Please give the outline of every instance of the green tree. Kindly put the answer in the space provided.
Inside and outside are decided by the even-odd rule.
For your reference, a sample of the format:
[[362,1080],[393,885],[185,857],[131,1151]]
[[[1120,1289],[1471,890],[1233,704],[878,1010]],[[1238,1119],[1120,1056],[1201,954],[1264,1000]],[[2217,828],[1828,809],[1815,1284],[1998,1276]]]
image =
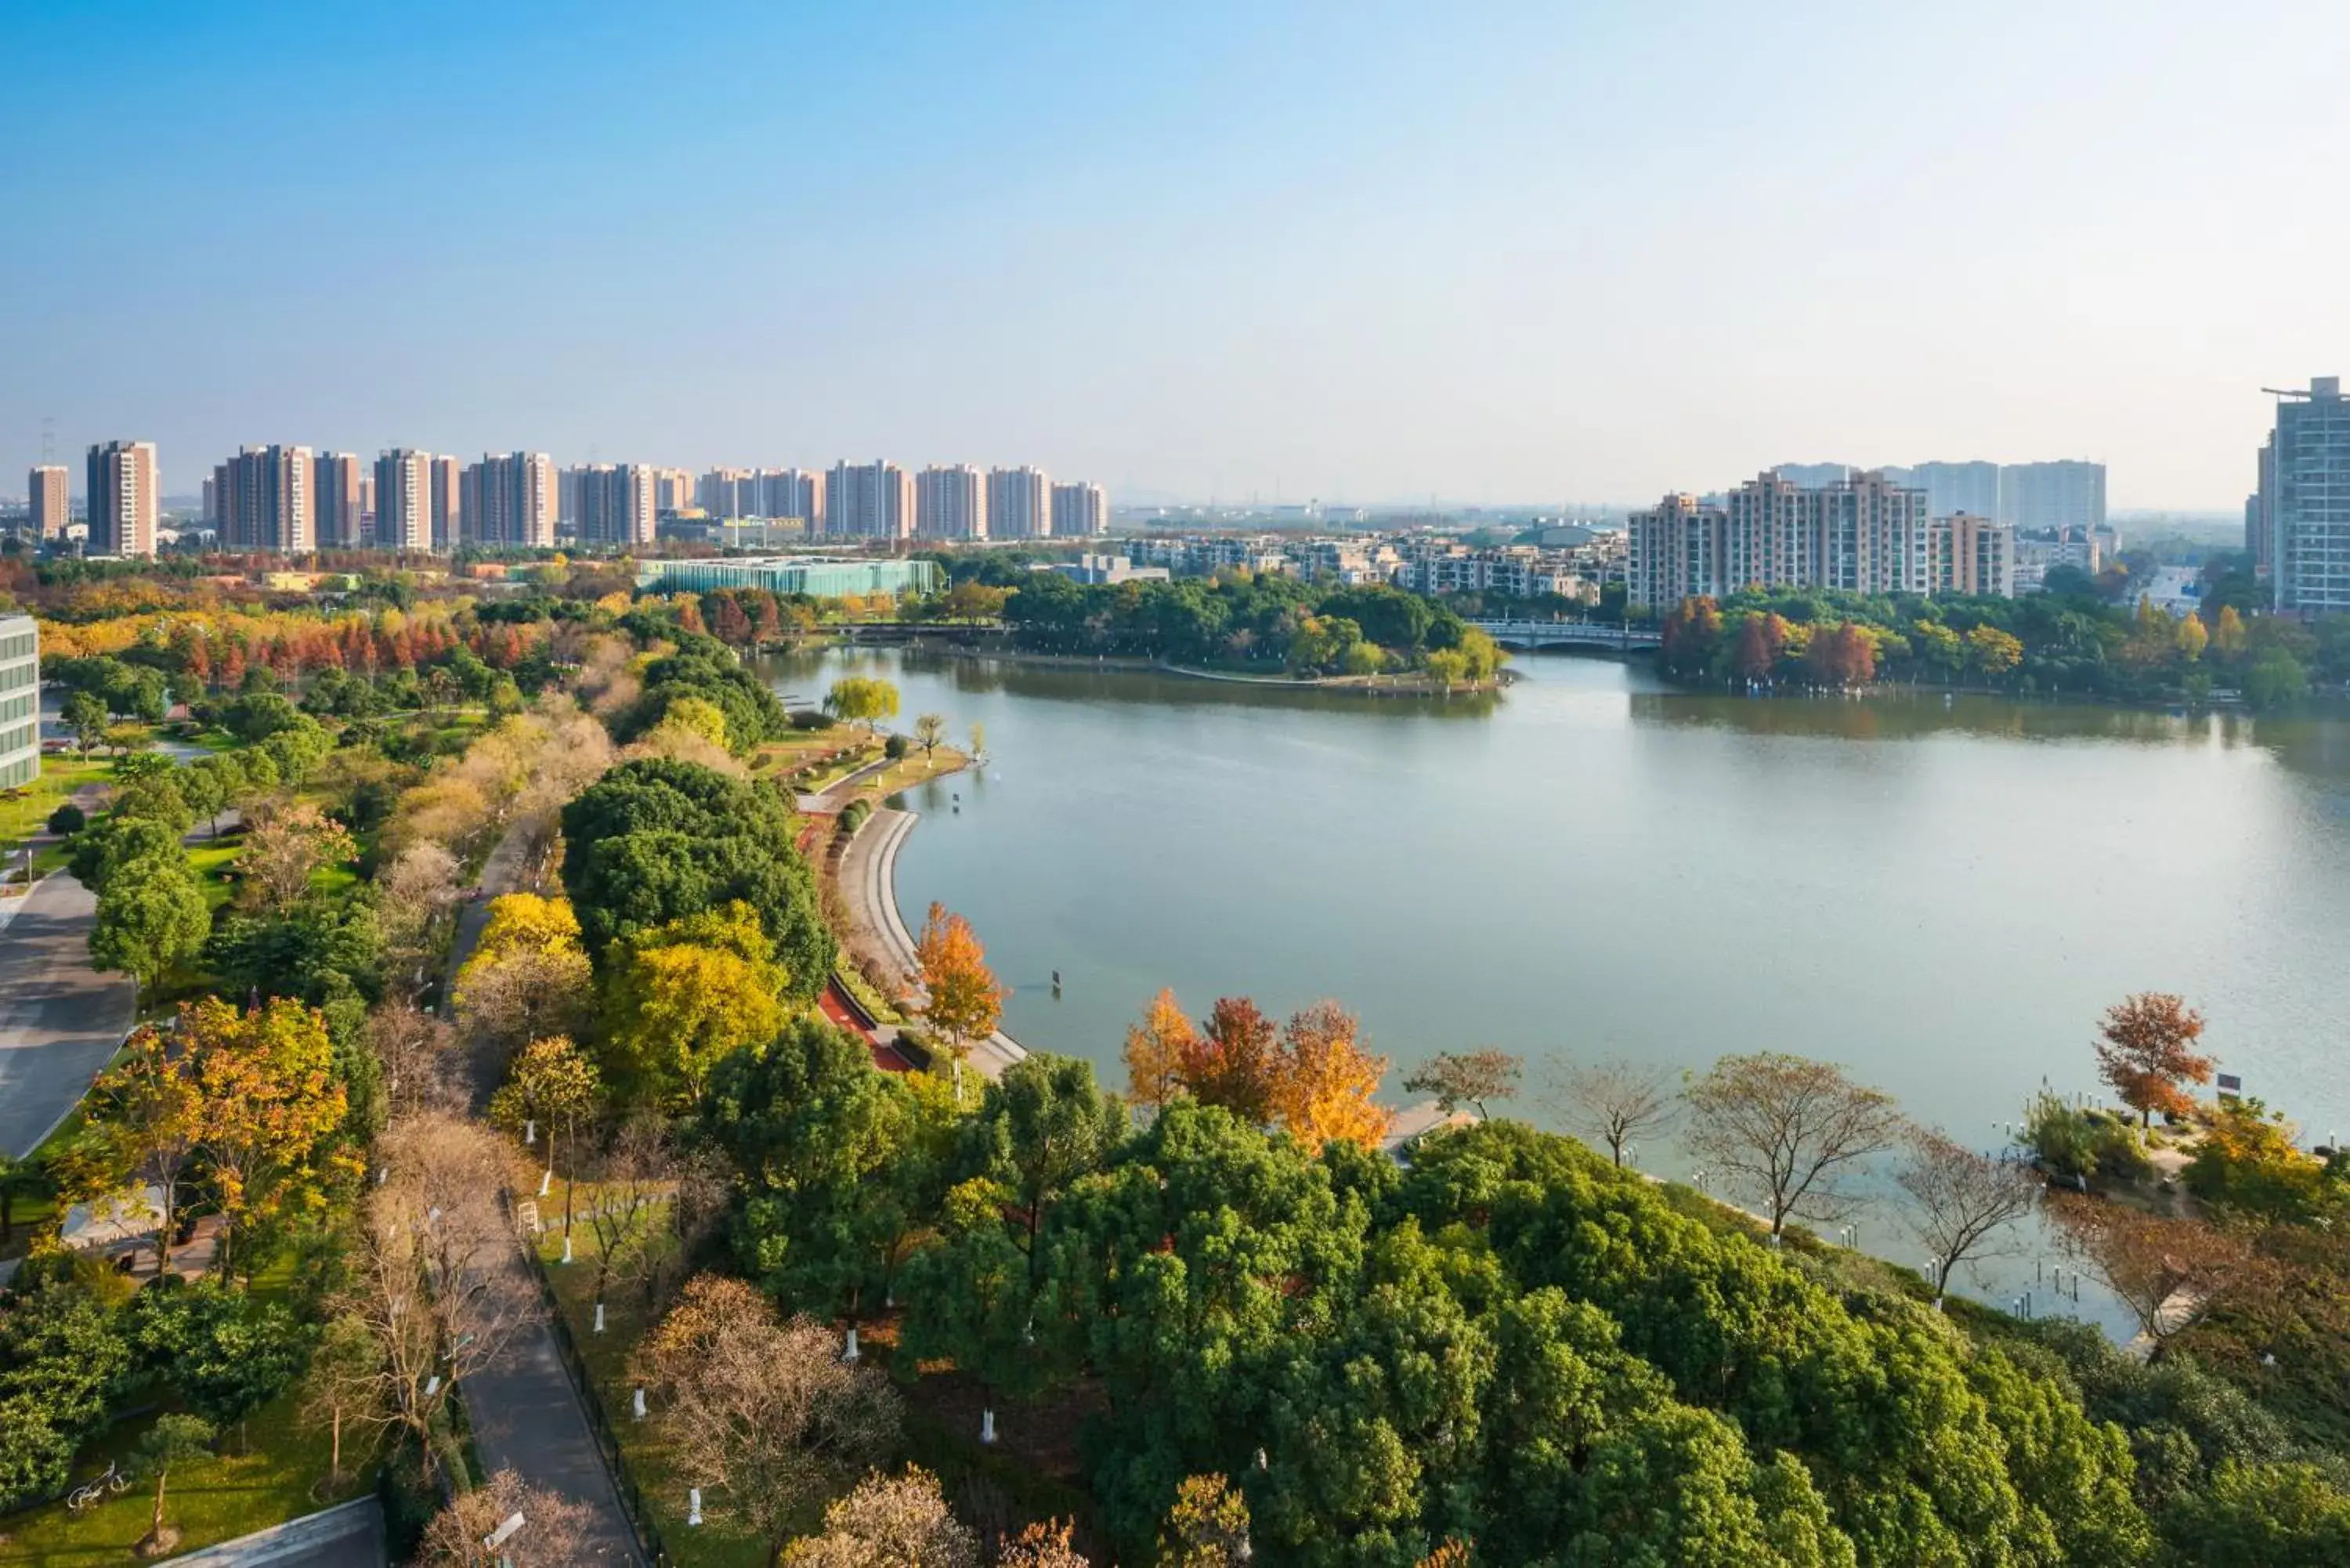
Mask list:
[[2165,1535],[2183,1561],[2230,1564],[2231,1568],[2306,1568],[2350,1561],[2350,1497],[2320,1467],[2306,1463],[2260,1464],[2230,1459],[2218,1467],[2208,1487],[2187,1493],[2165,1519]]
[[595,1115],[603,1098],[603,1085],[598,1069],[567,1037],[556,1036],[532,1041],[514,1060],[505,1084],[492,1096],[490,1108],[492,1119],[511,1133],[524,1134],[529,1122],[546,1125],[547,1171],[556,1170],[557,1126],[566,1133],[565,1147],[572,1153],[573,1168],[566,1179],[565,1232],[569,1235],[574,1222],[574,1189],[577,1186],[578,1124]]
[[2307,671],[2298,659],[2281,648],[2261,656],[2244,673],[2241,685],[2247,703],[2258,711],[2274,711],[2296,706],[2308,693]]
[[160,1417],[137,1446],[134,1455],[134,1472],[153,1481],[155,1487],[151,1528],[138,1547],[140,1555],[161,1555],[176,1546],[180,1532],[166,1526],[166,1488],[171,1469],[208,1456],[213,1435],[213,1427],[197,1416],[172,1413]]
[[176,848],[172,857],[147,857],[109,874],[99,898],[88,942],[94,967],[130,973],[143,995],[174,967],[196,956],[210,930],[209,909],[196,877]]
[[76,691],[67,700],[62,715],[65,725],[73,737],[79,754],[85,761],[92,750],[104,742],[109,718],[103,701],[88,691]]
[[895,685],[880,678],[848,676],[834,680],[824,700],[824,710],[838,721],[871,726],[898,713],[900,701]]

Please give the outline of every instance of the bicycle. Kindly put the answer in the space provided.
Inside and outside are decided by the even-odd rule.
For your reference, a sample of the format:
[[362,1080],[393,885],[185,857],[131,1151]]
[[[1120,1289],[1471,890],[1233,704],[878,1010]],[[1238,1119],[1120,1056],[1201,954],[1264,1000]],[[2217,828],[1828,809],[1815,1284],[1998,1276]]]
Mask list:
[[120,1471],[119,1462],[111,1462],[105,1472],[69,1492],[67,1501],[69,1511],[79,1512],[96,1505],[110,1494],[118,1495],[128,1490],[131,1480]]

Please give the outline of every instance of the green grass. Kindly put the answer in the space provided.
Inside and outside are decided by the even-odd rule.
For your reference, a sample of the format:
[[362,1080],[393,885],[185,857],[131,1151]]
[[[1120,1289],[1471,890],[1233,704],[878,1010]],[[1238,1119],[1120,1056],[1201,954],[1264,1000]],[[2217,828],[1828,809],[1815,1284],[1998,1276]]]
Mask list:
[[[372,1489],[373,1465],[354,1450],[351,1433],[345,1437],[345,1463],[359,1471],[329,1496],[323,1492],[328,1457],[324,1441],[298,1428],[290,1393],[258,1412],[247,1425],[246,1451],[175,1468],[167,1488],[166,1520],[182,1532],[182,1552],[216,1544],[358,1496]],[[79,1515],[70,1512],[61,1501],[0,1522],[0,1564],[56,1568],[126,1563],[151,1522],[152,1487],[136,1484]],[[103,1472],[109,1459],[125,1460],[153,1418],[119,1423],[75,1468],[77,1482]]]
[[47,818],[81,784],[112,780],[112,763],[97,756],[86,762],[61,756],[44,757],[40,777],[23,790],[0,796],[0,852],[11,851],[29,837],[45,830]]
[[197,877],[210,908],[216,911],[228,903],[234,893],[234,885],[226,874],[240,850],[242,840],[234,838],[215,841],[207,837],[197,841],[187,852],[189,863]]

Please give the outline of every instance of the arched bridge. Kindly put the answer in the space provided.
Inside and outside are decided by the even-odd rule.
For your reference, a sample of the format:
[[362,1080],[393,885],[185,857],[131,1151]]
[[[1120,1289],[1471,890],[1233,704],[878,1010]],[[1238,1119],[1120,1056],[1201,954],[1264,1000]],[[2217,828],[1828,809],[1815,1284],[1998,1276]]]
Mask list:
[[1550,647],[1568,646],[1622,650],[1654,649],[1659,645],[1659,634],[1653,630],[1568,620],[1474,620],[1470,623],[1497,642],[1532,650]]

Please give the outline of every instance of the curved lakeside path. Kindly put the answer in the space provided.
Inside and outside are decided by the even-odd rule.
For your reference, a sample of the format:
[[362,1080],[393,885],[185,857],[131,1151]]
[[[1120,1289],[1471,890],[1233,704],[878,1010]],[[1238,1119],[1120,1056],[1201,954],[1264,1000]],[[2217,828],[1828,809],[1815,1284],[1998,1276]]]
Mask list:
[[[870,934],[887,958],[910,978],[920,974],[916,940],[903,920],[896,893],[894,877],[897,855],[920,817],[918,813],[879,805],[855,833],[841,858],[838,888],[854,920]],[[1029,1053],[1000,1029],[987,1039],[973,1044],[968,1060],[971,1066],[991,1081]]]

